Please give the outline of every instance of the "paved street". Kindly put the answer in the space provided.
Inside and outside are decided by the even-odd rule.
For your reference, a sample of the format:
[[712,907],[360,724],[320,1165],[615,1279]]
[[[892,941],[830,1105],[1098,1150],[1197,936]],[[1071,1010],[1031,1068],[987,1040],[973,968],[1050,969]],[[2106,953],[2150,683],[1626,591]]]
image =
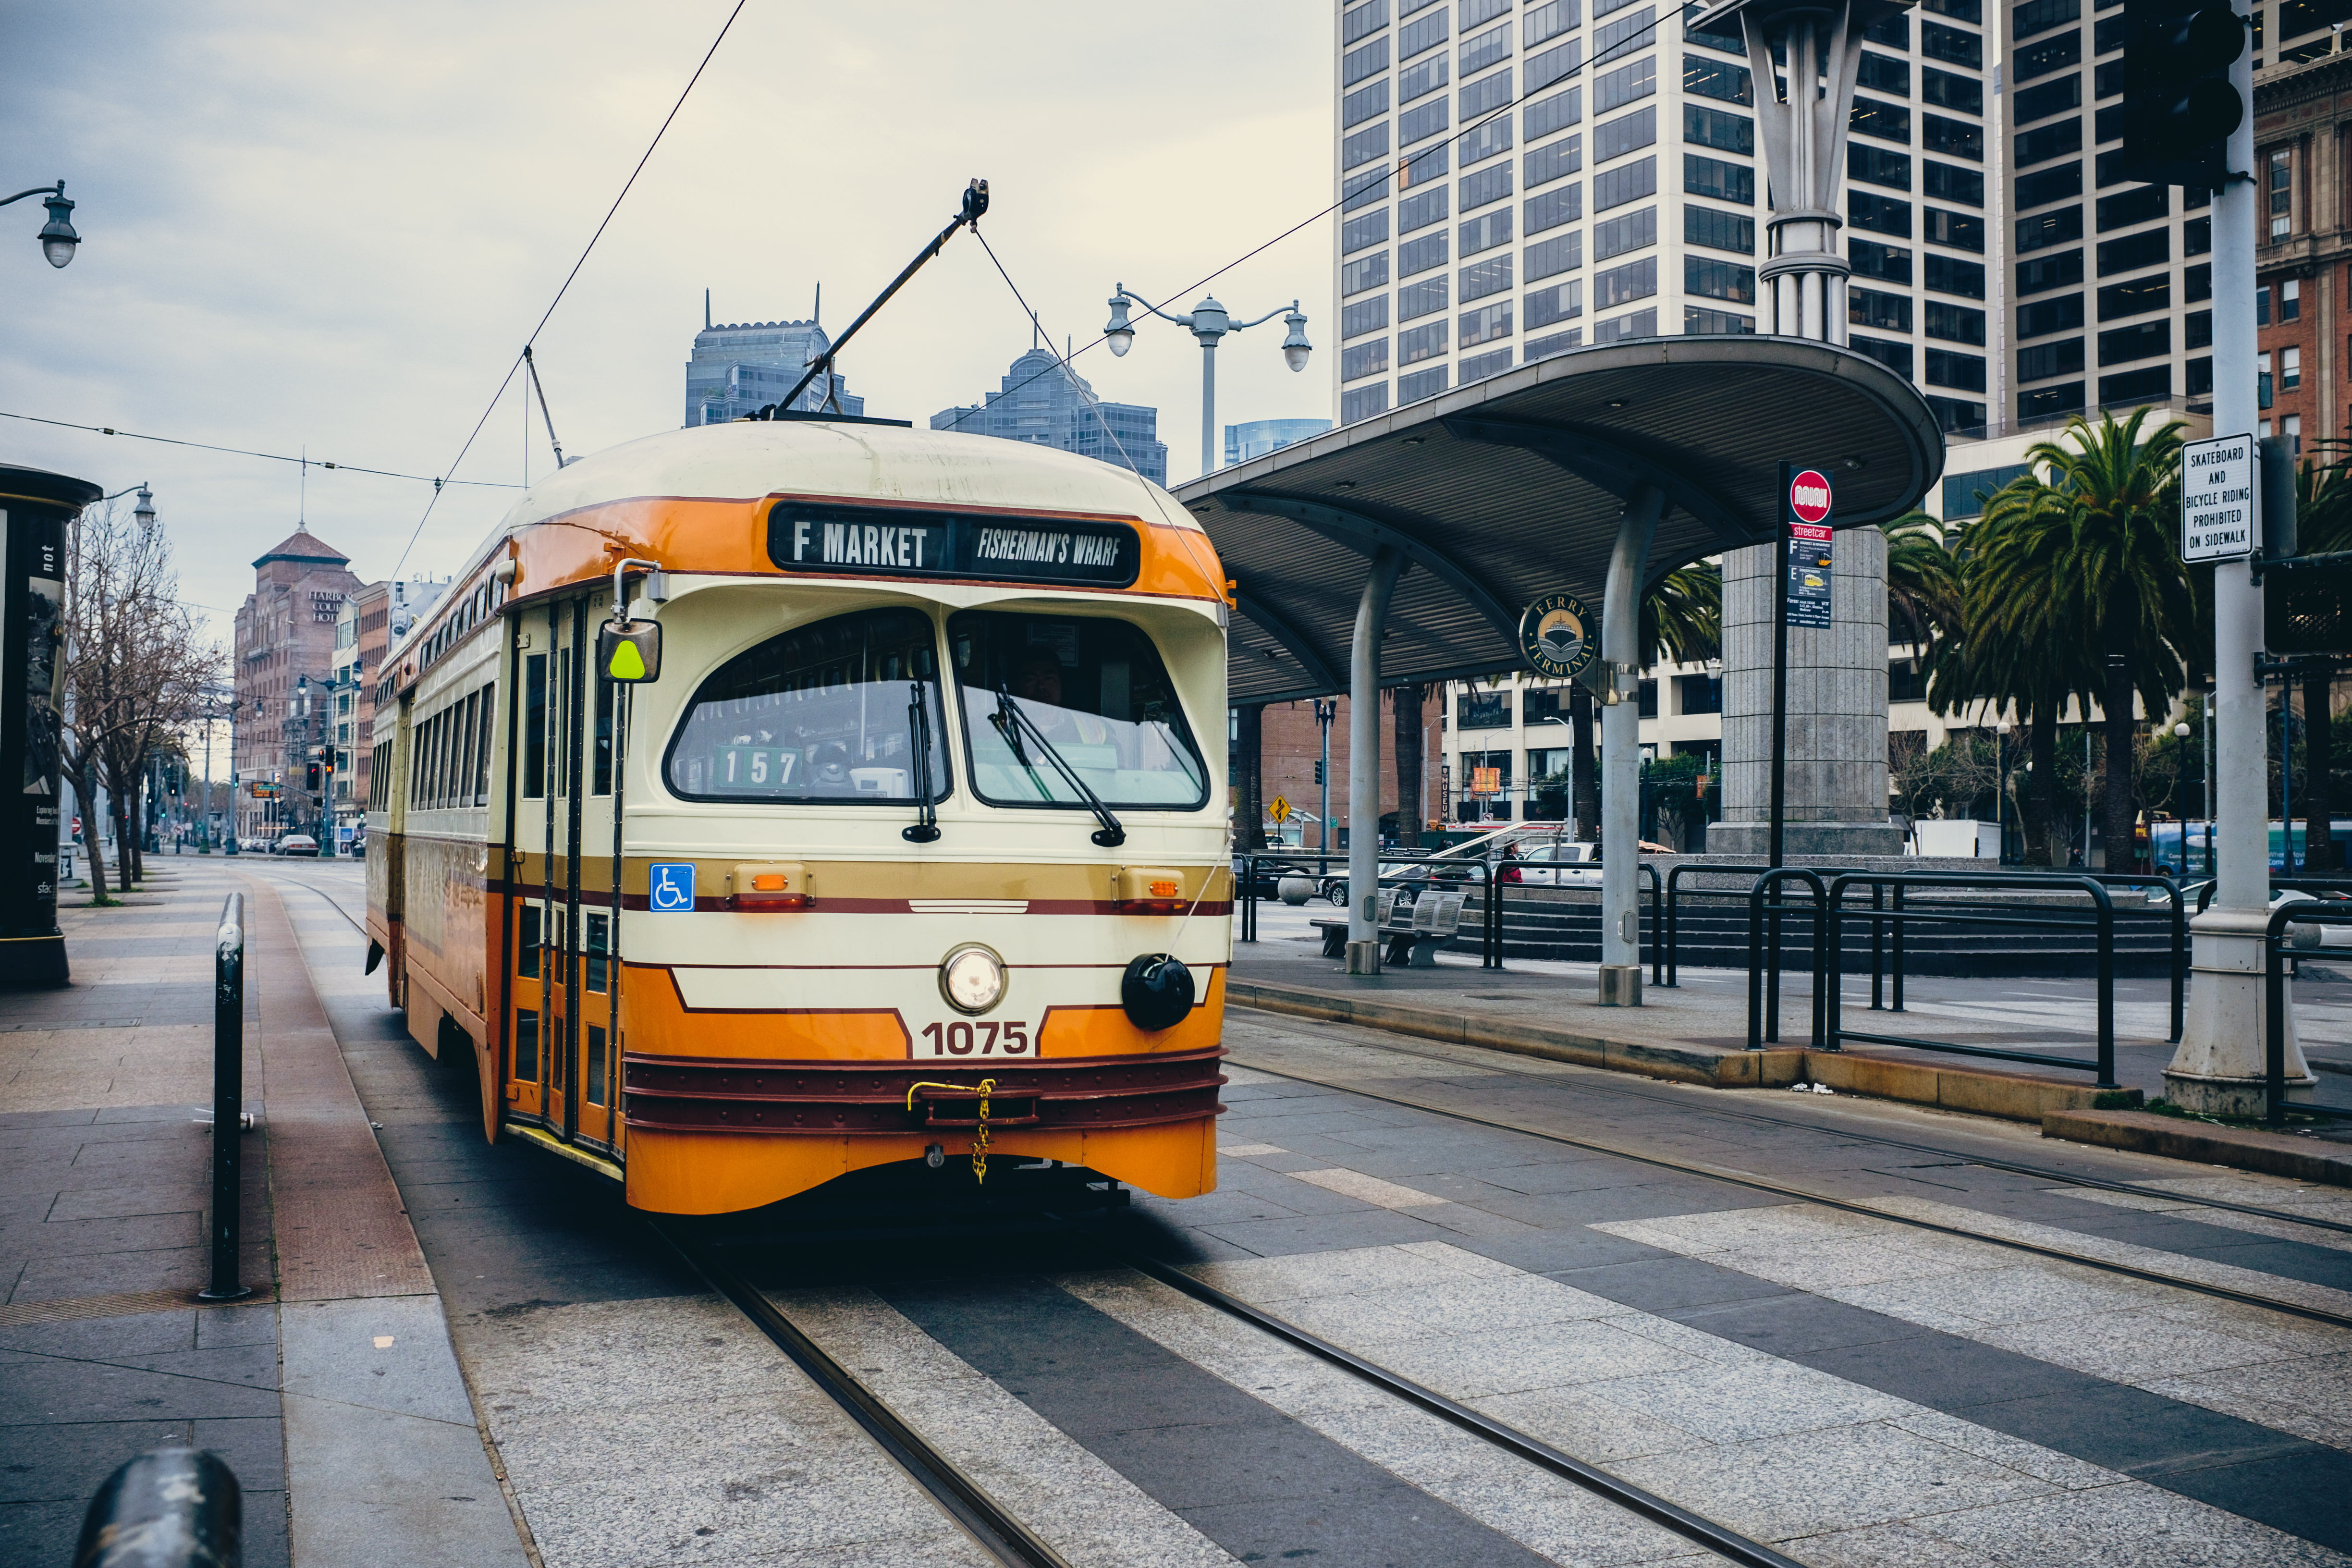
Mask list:
[[[2352,1563],[2352,1437],[2332,1395],[2348,1331],[2000,1244],[2002,1238],[2352,1316],[2352,1246],[2336,1233],[2202,1206],[2203,1197],[2352,1223],[2352,1198],[2296,1184],[2042,1142],[2027,1127],[1882,1102],[1693,1088],[1236,1010],[1219,1192],[1181,1205],[1145,1197],[1104,1239],[1177,1263],[1236,1297],[1727,1527],[1812,1564]],[[545,1564],[986,1559],[835,1405],[595,1177],[531,1149],[481,1142],[469,1083],[411,1045],[361,963],[359,866],[259,859],[234,868],[299,943],[266,959],[314,994],[430,1273],[412,1333],[445,1331],[463,1379],[456,1413],[487,1489],[422,1496],[436,1459],[383,1482],[416,1495],[370,1517],[386,1562],[421,1524],[489,1508],[485,1562],[525,1540]],[[1081,1231],[803,1237],[791,1206],[697,1231],[1075,1563],[1265,1562],[1307,1551],[1331,1563],[1626,1563],[1691,1559],[1692,1544],[1110,1260]],[[295,1542],[310,1505],[336,1510],[349,1466],[302,1462],[295,1337],[267,1325],[290,1306],[83,1315],[26,1326],[47,1292],[26,1248],[9,1305],[14,1386],[40,1368],[237,1355],[218,1323],[264,1322],[244,1382],[267,1449],[288,1443]],[[42,1428],[5,1428],[54,1500],[9,1504],[6,1538],[29,1563],[112,1458],[152,1435],[110,1419],[103,1384],[47,1373],[49,1415],[80,1433],[69,1465]],[[84,1274],[184,1280],[189,1265],[124,1235],[77,1241]],[[153,907],[200,942],[230,868],[190,868]],[[45,1076],[12,1039],[10,1117]],[[2066,1185],[2061,1172],[2139,1184],[2173,1200]],[[228,1449],[265,1508],[266,1453]],[[1788,1201],[1753,1183],[1803,1188],[1852,1207]],[[319,1561],[378,1561],[356,1545]]]

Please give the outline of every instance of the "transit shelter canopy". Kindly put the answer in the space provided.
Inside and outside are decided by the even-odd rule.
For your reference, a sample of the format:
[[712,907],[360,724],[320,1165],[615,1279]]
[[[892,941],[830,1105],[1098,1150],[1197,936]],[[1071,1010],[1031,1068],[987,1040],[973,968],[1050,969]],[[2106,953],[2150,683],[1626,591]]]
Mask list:
[[1644,339],[1571,351],[1195,479],[1173,491],[1212,536],[1238,596],[1229,655],[1229,696],[1235,704],[1292,700],[1345,690],[1353,624],[1374,551],[1389,545],[1408,559],[1387,615],[1380,658],[1382,685],[1458,678],[1520,665],[1517,623],[1528,603],[1564,591],[1600,612],[1602,583],[1628,496],[1654,484],[1666,501],[1644,570],[1644,581],[1727,549],[1770,542],[1781,511],[1780,464],[1799,461],[1831,477],[1836,528],[1872,527],[1911,511],[1941,474],[1945,446],[1936,416],[1910,382],[1853,351],[1803,340],[1754,335]]

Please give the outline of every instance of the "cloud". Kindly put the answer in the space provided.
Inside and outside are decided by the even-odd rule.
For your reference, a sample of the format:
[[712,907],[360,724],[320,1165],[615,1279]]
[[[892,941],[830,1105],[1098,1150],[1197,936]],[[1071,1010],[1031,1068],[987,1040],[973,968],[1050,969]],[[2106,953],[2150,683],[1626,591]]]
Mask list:
[[[444,472],[733,3],[326,5],[244,4],[0,5],[18,85],[0,104],[8,190],[65,176],[85,244],[71,268],[54,273],[34,246],[38,202],[0,210],[0,410],[429,474]],[[1100,329],[1112,283],[1168,297],[1330,201],[1330,12],[1307,5],[1024,3],[824,5],[751,0],[536,348],[565,450],[583,454],[682,422],[684,365],[708,288],[721,321],[804,317],[819,281],[836,331],[951,215],[968,176],[992,181],[988,237],[1051,332],[1086,342]],[[250,561],[304,516],[367,577],[389,574],[425,511],[426,486],[229,458],[0,420],[0,459],[63,470],[116,489],[147,479],[179,544],[185,595],[226,616],[251,588]],[[1029,326],[981,249],[961,237],[855,342],[841,366],[872,414],[913,419],[980,397],[1029,342]],[[1106,398],[1156,405],[1176,477],[1195,468],[1200,352],[1178,328],[1151,323],[1124,360],[1096,350],[1078,367]],[[1217,297],[1251,317],[1300,297],[1321,355],[1337,353],[1328,220],[1215,280]],[[1221,351],[1219,420],[1331,414],[1328,359],[1295,376],[1281,365],[1277,321]],[[403,572],[447,573],[495,525],[516,491],[452,489],[434,510]],[[514,482],[551,462],[511,389],[457,473]]]

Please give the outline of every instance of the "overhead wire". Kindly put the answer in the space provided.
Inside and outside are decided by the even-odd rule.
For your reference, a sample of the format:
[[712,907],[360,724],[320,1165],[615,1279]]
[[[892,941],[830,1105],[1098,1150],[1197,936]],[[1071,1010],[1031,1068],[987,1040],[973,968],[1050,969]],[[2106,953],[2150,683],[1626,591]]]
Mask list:
[[433,477],[353,464],[322,460],[142,433],[116,427],[77,423],[0,410],[0,417],[132,439],[280,462],[418,482],[460,484],[483,488],[521,488],[509,482],[475,480],[437,480]]
[[[509,365],[497,389],[447,468],[452,474],[460,466],[526,361],[526,356],[551,319],[749,0],[738,0],[720,28],[546,309]],[[440,498],[442,481],[436,479],[435,491],[392,573],[395,579]]]

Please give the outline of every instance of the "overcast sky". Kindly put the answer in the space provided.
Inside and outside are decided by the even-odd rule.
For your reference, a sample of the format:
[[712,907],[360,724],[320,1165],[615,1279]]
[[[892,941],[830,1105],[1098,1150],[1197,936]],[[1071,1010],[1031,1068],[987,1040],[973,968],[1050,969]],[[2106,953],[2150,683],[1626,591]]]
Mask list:
[[[425,474],[445,473],[515,354],[734,4],[732,0],[473,4],[0,3],[10,90],[0,98],[0,195],[64,176],[84,246],[63,272],[40,259],[37,198],[0,211],[0,411]],[[1325,206],[1331,188],[1329,5],[1197,0],[1181,7],[1053,0],[830,4],[751,0],[536,347],[565,450],[581,455],[682,423],[684,367],[709,288],[719,321],[806,317],[818,281],[835,332],[952,214],[968,176],[992,182],[988,237],[1050,331],[1085,342],[1098,332],[1114,280],[1154,298],[1182,289]],[[184,595],[226,618],[253,585],[250,563],[304,516],[368,580],[391,574],[425,510],[430,486],[316,469],[264,462],[0,419],[0,460],[57,469],[116,489],[147,480],[179,547]],[[961,237],[855,342],[840,366],[871,414],[915,420],[990,391],[1030,339],[1028,324],[980,247]],[[1318,353],[1302,375],[1283,368],[1278,320],[1221,351],[1219,421],[1331,415],[1331,230],[1326,218],[1214,281],[1221,300],[1253,316],[1300,297]],[[1097,348],[1076,365],[1106,398],[1157,405],[1175,480],[1197,471],[1200,351],[1177,327],[1155,322],[1124,360]],[[496,523],[518,491],[457,488],[436,508],[400,573],[446,574]],[[513,483],[551,463],[511,389],[456,477]]]

